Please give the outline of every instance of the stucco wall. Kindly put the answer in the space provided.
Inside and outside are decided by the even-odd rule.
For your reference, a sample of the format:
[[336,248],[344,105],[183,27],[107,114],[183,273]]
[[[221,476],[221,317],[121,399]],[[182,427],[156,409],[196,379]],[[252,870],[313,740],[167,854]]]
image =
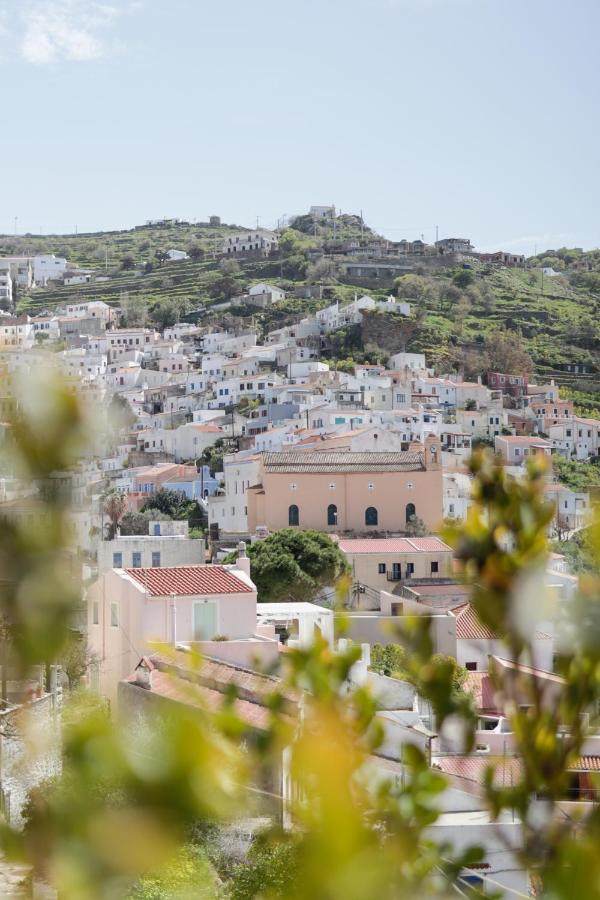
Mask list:
[[[265,525],[273,530],[289,526],[289,506],[293,504],[299,506],[299,527],[353,532],[383,531],[400,532],[406,527],[406,506],[410,503],[414,504],[417,517],[422,519],[432,532],[439,528],[443,517],[442,469],[410,472],[362,473],[263,473],[262,480],[264,499],[263,521],[257,520],[256,495],[252,492],[248,493],[248,525],[252,532],[259,525]],[[368,507],[375,507],[378,512],[378,525],[365,526],[365,512]],[[337,505],[337,525],[327,527],[327,509],[330,504]]]

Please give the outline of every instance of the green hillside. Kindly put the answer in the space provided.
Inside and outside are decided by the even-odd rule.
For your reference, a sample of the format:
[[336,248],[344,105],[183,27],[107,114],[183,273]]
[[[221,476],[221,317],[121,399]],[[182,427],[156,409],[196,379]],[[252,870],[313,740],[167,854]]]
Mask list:
[[[377,300],[395,293],[411,302],[412,317],[402,322],[400,345],[423,352],[441,369],[463,369],[471,378],[502,362],[525,365],[538,376],[553,377],[579,394],[580,405],[594,411],[600,359],[600,251],[553,250],[530,261],[539,268],[518,269],[493,268],[474,261],[468,269],[437,268],[427,256],[415,263],[413,273],[393,281],[352,284],[340,273],[338,256],[329,254],[333,232],[337,240],[369,240],[377,237],[358,217],[347,215],[313,229],[307,216],[300,217],[280,235],[280,253],[274,258],[238,263],[218,257],[223,236],[247,230],[237,225],[179,224],[146,226],[130,230],[89,234],[10,237],[0,235],[0,254],[55,253],[82,267],[88,267],[110,279],[78,286],[38,289],[18,298],[18,309],[36,311],[80,299],[101,299],[114,305],[127,305],[129,321],[148,315],[160,326],[183,317],[192,321],[203,311],[205,321],[218,321],[224,314],[223,309],[211,310],[261,280],[275,281],[291,294],[310,285],[320,299],[306,300],[293,296],[275,309],[259,312],[253,308],[234,307],[226,313],[250,318],[264,331],[295,320],[336,299],[342,302],[367,292]],[[333,359],[371,360],[383,357],[390,348],[365,347],[356,328],[352,333],[334,335],[324,355]],[[160,254],[171,248],[185,250],[193,258],[178,262],[164,262]],[[577,376],[564,371],[568,364],[588,365],[591,373]],[[540,267],[543,263],[560,272],[559,277],[542,277]],[[312,253],[325,250],[325,255],[317,259]],[[504,357],[496,350],[501,343],[504,348]]]

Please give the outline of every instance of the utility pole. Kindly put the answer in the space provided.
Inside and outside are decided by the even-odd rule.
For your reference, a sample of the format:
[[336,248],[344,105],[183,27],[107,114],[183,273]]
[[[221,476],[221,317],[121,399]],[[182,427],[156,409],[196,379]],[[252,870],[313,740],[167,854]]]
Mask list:
[[15,237],[17,234],[17,228],[18,220],[18,216],[15,216],[14,219],[14,231]]
[[436,225],[436,243],[438,242],[439,238],[439,225]]

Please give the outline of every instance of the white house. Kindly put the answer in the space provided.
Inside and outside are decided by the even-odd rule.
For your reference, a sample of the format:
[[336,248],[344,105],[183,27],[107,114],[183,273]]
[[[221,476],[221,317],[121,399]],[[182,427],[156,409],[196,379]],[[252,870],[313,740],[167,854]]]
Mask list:
[[167,251],[167,256],[170,261],[180,261],[189,259],[187,252],[175,249],[171,249]]
[[263,307],[270,306],[284,300],[286,296],[285,291],[271,284],[263,283],[259,283],[248,290],[248,300],[251,304]]
[[274,232],[264,229],[258,229],[253,231],[249,231],[228,236],[224,239],[222,247],[222,254],[228,256],[237,256],[246,254],[253,254],[267,256],[273,251],[278,248],[278,237]]
[[399,352],[390,357],[388,361],[388,368],[398,371],[407,368],[414,372],[423,372],[427,371],[425,354],[419,353]]
[[355,324],[359,324],[362,320],[362,310],[374,310],[377,304],[371,297],[365,296],[360,298],[355,299],[351,303],[341,306],[337,303],[317,312],[315,316],[323,331],[335,330],[346,325]]
[[67,261],[65,258],[57,257],[53,254],[42,254],[33,257],[33,277],[36,285],[45,285],[49,280],[56,279],[60,279],[64,274],[67,268]]
[[194,460],[202,455],[203,451],[208,447],[213,446],[217,440],[224,437],[225,433],[219,426],[209,423],[188,422],[176,428],[165,432],[165,449],[174,456],[176,462]]
[[529,458],[539,455],[550,457],[553,449],[553,444],[546,440],[530,436],[518,435],[497,435],[495,438],[495,449],[500,455],[506,464],[519,466],[526,462]]
[[225,485],[224,492],[209,498],[208,503],[208,511],[209,523],[218,525],[220,530],[228,533],[243,534],[248,534],[248,512],[246,492],[249,487],[258,482],[260,458],[258,454],[251,453],[250,455],[237,454],[224,458],[224,475]]

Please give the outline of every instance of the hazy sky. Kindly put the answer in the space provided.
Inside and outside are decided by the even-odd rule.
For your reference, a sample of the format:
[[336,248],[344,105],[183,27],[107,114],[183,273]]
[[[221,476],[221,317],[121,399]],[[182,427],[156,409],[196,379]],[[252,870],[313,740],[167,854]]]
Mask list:
[[337,0],[0,0],[0,89],[2,120],[0,151],[0,231],[24,233],[122,228],[165,215],[200,220],[217,213],[227,222],[273,226],[279,217],[306,211],[311,204],[335,203],[344,212],[364,211],[365,221],[392,238],[434,238],[437,224],[441,236],[469,236],[480,249],[532,250],[563,245],[600,246],[599,136],[600,2],[594,0]]

